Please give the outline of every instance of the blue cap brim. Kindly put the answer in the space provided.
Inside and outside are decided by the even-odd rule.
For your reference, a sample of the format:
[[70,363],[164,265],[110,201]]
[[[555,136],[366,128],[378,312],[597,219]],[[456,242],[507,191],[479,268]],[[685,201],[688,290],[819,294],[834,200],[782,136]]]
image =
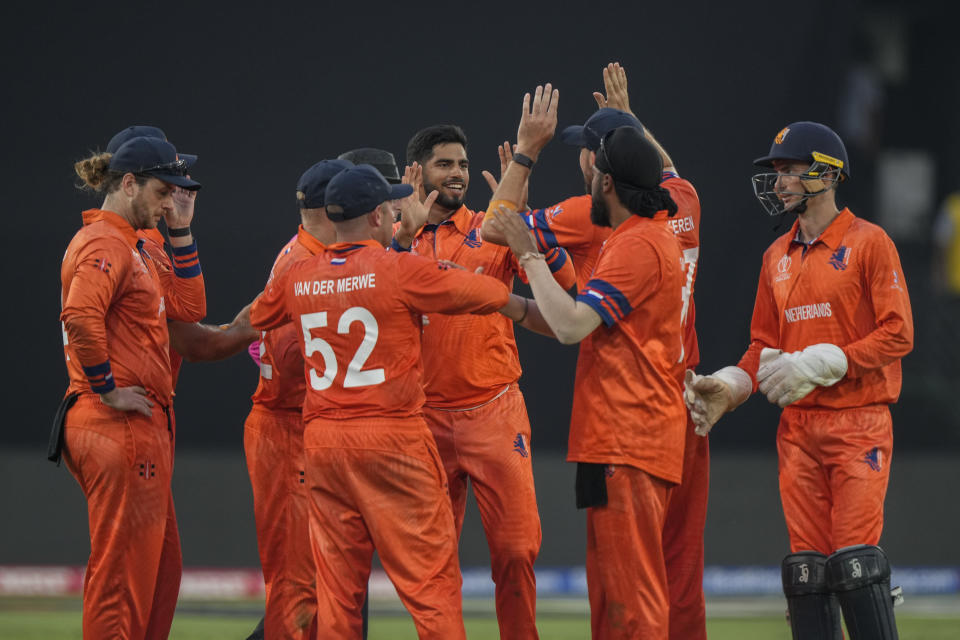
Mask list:
[[408,197],[413,193],[413,187],[408,184],[399,184],[395,185],[391,185],[389,200],[396,200]]
[[573,125],[565,128],[561,133],[561,139],[563,143],[574,146],[583,147],[587,146],[586,141],[583,134],[584,128],[582,125]]
[[184,176],[173,174],[167,174],[159,172],[149,172],[145,174],[156,178],[170,184],[189,190],[198,190],[201,188],[201,184]]
[[178,153],[178,157],[185,162],[188,168],[192,167],[198,160],[198,156],[193,154]]

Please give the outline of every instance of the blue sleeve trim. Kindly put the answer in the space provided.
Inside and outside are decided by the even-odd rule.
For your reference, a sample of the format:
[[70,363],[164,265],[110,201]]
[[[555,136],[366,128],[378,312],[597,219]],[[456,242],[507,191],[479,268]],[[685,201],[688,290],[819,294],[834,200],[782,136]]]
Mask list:
[[[591,279],[576,299],[584,302],[597,309],[607,326],[611,326],[617,321],[621,320],[632,311],[632,307],[621,291],[612,285],[600,279]],[[601,314],[599,308],[604,309]]]
[[189,278],[196,277],[202,274],[201,265],[197,263],[189,267],[180,267],[174,266],[174,272],[177,277],[184,278]]
[[568,259],[567,253],[564,249],[557,247],[549,250],[545,255],[547,263],[552,273],[556,273],[560,271],[566,263]]
[[577,295],[576,300],[585,304],[592,308],[601,318],[604,324],[608,327],[613,326],[619,320],[611,314],[607,307],[603,304],[603,300],[590,294],[586,289]]
[[559,246],[555,235],[551,229],[547,220],[545,209],[539,209],[524,217],[528,225],[533,231],[540,250],[544,252],[552,248]]
[[115,388],[115,384],[109,360],[104,362],[90,367],[82,367],[84,373],[87,377],[93,391],[99,394],[107,393]]
[[387,249],[398,252],[410,252],[411,248],[409,247],[405,248],[400,245],[397,241],[395,236],[391,239],[391,243]]
[[176,256],[180,256],[189,255],[197,252],[197,243],[195,239],[191,244],[185,246],[179,247],[171,247],[172,253]]

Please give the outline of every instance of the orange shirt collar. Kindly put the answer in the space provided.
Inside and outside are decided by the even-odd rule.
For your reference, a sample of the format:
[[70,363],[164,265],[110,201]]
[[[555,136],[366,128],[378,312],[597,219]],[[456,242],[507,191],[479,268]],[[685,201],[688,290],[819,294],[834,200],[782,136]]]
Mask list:
[[819,239],[831,249],[837,249],[841,244],[844,234],[852,223],[855,217],[848,208],[844,208],[823,232]]
[[611,236],[615,234],[625,233],[630,229],[638,225],[644,224],[646,222],[653,222],[654,219],[632,214],[628,218],[617,227],[611,234]]
[[326,246],[305,230],[302,224],[298,228],[297,241],[315,256],[323,252],[326,248]]
[[125,237],[132,247],[136,247],[140,238],[139,237],[136,230],[123,217],[116,213],[111,211],[96,209],[91,209],[82,212],[84,226],[89,225],[99,221],[104,221],[117,229]]
[[369,239],[367,240],[352,242],[340,242],[325,246],[325,250],[335,252],[343,252],[360,247],[371,247],[385,250],[383,246],[377,241],[373,239]]
[[[844,208],[828,226],[810,245],[821,242],[831,249],[835,249],[839,247],[842,241],[843,236],[855,218],[854,214],[847,208]],[[798,238],[799,226],[799,219],[794,222],[790,232],[791,242],[796,242],[803,244]]]
[[[440,223],[451,221],[454,226],[462,235],[467,236],[471,230],[471,222],[475,212],[468,209],[465,205],[461,205],[461,207],[452,213],[447,219]],[[425,225],[415,234],[419,237],[423,232],[427,225]]]

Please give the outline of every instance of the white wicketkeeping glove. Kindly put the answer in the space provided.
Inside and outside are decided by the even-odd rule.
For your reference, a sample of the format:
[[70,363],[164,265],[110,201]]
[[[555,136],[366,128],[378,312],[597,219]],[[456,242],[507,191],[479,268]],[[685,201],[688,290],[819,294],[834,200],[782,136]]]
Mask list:
[[697,435],[706,436],[717,421],[723,414],[734,409],[748,398],[752,390],[752,381],[746,372],[735,366],[727,366],[708,376],[697,375],[691,370],[686,371],[684,385],[684,401],[691,415]]
[[801,351],[781,354],[771,361],[761,363],[757,375],[760,390],[771,403],[784,407],[802,399],[818,386],[831,386],[843,378],[847,371],[847,359],[842,349],[832,344],[822,343],[809,346]]

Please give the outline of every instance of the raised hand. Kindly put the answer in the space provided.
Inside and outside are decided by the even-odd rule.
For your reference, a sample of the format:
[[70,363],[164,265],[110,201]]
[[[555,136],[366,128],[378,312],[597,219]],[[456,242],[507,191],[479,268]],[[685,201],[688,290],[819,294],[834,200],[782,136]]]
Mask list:
[[559,92],[549,82],[544,86],[537,86],[532,99],[529,93],[524,94],[521,120],[519,125],[517,137],[517,151],[536,160],[544,146],[553,138],[557,124],[557,111],[559,99]]
[[136,411],[148,417],[152,416],[152,411],[153,401],[147,396],[144,388],[137,386],[131,386],[129,387],[117,387],[110,391],[101,395],[101,401],[108,406],[119,411]]
[[[498,145],[498,154],[500,162],[500,178],[502,178],[506,172],[507,168],[513,157],[513,153],[516,152],[517,144],[512,145],[506,140],[502,145]],[[492,193],[496,193],[499,183],[489,171],[483,170],[481,173],[490,188]],[[518,210],[522,211],[527,209],[528,186],[528,182],[525,182],[523,187],[522,196],[518,204]]]
[[608,64],[603,70],[604,86],[607,95],[595,91],[593,95],[599,108],[608,107],[631,113],[627,88],[626,70],[617,62]]
[[190,226],[194,214],[197,191],[184,189],[180,187],[174,187],[172,198],[173,200],[173,209],[165,215],[165,220],[167,224],[168,228],[180,228]]
[[430,193],[422,203],[420,199],[420,192],[423,184],[422,167],[415,162],[405,168],[401,182],[413,186],[413,193],[409,196],[400,200],[400,207],[401,215],[400,226],[395,236],[398,243],[405,247],[409,247],[418,231],[426,222],[431,208],[440,193],[435,190]]
[[529,253],[539,253],[535,239],[524,221],[515,211],[500,204],[498,211],[494,211],[490,223],[496,231],[502,234],[511,250],[518,259]]

